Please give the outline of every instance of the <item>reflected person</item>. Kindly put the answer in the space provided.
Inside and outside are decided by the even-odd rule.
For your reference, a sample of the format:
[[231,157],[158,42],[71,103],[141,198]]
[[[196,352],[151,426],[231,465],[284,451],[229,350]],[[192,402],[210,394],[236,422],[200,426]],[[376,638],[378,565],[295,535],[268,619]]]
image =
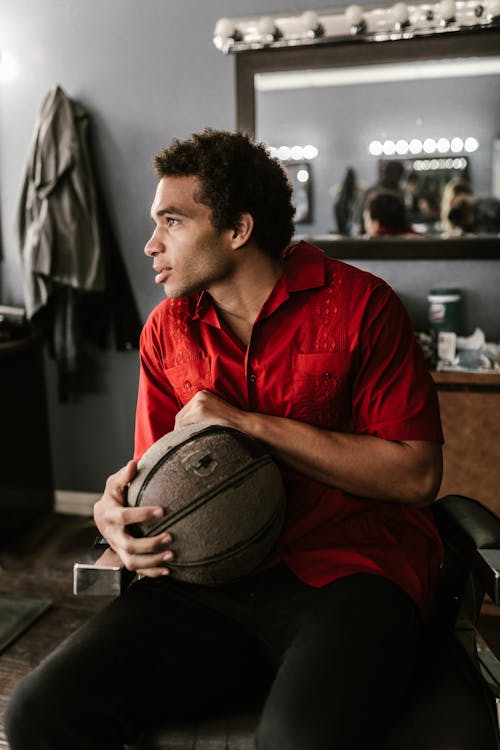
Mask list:
[[366,235],[370,237],[376,237],[392,235],[396,236],[407,236],[416,234],[408,222],[405,203],[398,192],[380,190],[372,192],[368,197],[363,214],[364,223],[366,230]]

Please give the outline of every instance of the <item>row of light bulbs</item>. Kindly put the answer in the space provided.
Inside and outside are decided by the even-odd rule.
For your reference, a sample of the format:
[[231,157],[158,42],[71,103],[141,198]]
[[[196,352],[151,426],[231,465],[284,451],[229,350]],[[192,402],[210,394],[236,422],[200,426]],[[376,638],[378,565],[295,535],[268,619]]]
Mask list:
[[[425,21],[430,22],[438,21],[442,25],[448,25],[456,22],[457,8],[456,0],[440,0],[434,8],[428,6],[425,12]],[[411,25],[410,8],[407,2],[396,2],[390,9],[389,13],[395,30],[400,31],[407,28]],[[367,31],[366,17],[362,7],[358,5],[352,5],[345,9],[345,17],[352,33],[355,34]],[[484,6],[479,1],[474,9],[474,14],[479,21],[483,20],[492,21],[500,16],[500,0],[487,0]]]
[[214,44],[224,52],[275,43],[275,42],[296,44],[302,41],[307,42],[321,37],[330,38],[347,34],[358,35],[369,33],[404,32],[412,29],[426,32],[431,31],[437,26],[445,27],[455,25],[461,26],[482,25],[500,21],[500,0],[439,0],[435,3],[410,4],[400,0],[391,6],[384,6],[376,8],[353,4],[344,9],[317,11],[310,10],[296,16],[285,16],[269,15],[236,19],[224,18],[219,19],[214,29]]
[[459,137],[454,137],[450,139],[443,137],[437,139],[427,138],[423,140],[416,138],[410,140],[400,139],[396,141],[389,139],[384,141],[374,140],[369,144],[368,151],[373,156],[399,156],[425,154],[429,155],[436,154],[446,154],[450,153],[459,154],[464,152],[468,153],[472,153],[478,150],[479,146],[479,141],[475,138],[470,136],[463,139]]
[[280,147],[269,146],[268,151],[271,157],[279,159],[281,161],[308,161],[316,159],[318,156],[319,152],[316,146],[309,144],[304,146],[295,145],[291,146],[278,146]]
[[[427,138],[423,140],[415,138],[409,141],[404,139],[379,141],[375,140],[369,144],[368,151],[373,156],[404,156],[408,155],[415,156],[421,154],[429,155],[436,154],[450,154],[472,153],[478,150],[480,142],[474,137],[470,136],[463,139],[459,137],[448,138],[442,137],[437,139]],[[310,161],[316,159],[319,154],[318,148],[310,143],[304,146],[296,145],[290,146],[284,145],[277,147],[269,145],[268,150],[271,157],[284,162],[291,161]],[[440,164],[442,169],[444,162],[460,162],[460,158],[439,159]],[[419,169],[438,168],[438,167],[419,166]],[[429,160],[424,160],[421,164],[430,164]],[[453,168],[464,168],[454,164]]]
[[466,169],[468,165],[466,157],[456,157],[458,158],[420,159],[415,160],[412,165],[413,170],[417,172],[439,170],[458,170],[462,171]]

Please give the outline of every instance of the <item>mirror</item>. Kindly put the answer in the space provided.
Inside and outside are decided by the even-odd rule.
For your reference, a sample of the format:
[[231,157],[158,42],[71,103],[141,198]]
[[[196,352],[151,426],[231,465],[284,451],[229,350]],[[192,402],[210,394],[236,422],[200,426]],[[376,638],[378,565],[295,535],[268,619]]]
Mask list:
[[[500,27],[481,31],[403,40],[361,43],[354,39],[336,43],[245,51],[237,54],[238,100],[238,125],[273,147],[315,146],[319,155],[300,165],[287,153],[283,163],[296,174],[308,164],[308,212],[296,224],[297,234],[310,237],[326,249],[335,241],[335,254],[340,257],[389,257],[408,258],[471,257],[475,258],[500,257],[500,228],[495,216],[497,199],[493,200],[495,175],[499,180],[500,94]],[[370,239],[358,236],[363,227],[353,226],[360,218],[339,222],[339,208],[349,177],[354,177],[358,205],[366,189],[376,183],[386,163],[398,160],[404,168],[404,178],[410,175],[417,181],[418,198],[408,189],[404,200],[411,209],[412,233],[403,241],[387,237]],[[486,203],[484,222],[465,225],[465,235],[448,227],[445,235],[438,220],[443,185],[452,178],[467,178],[473,190],[473,204]],[[304,157],[298,148],[296,158]],[[398,187],[405,188],[405,178]]]

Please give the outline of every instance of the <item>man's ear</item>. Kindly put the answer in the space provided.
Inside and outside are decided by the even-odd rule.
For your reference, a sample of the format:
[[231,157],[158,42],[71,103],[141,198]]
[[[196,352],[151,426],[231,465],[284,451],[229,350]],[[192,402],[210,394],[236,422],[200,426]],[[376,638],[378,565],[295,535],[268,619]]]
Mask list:
[[243,246],[248,242],[253,232],[254,222],[252,215],[249,212],[240,214],[232,231],[232,244],[235,249]]

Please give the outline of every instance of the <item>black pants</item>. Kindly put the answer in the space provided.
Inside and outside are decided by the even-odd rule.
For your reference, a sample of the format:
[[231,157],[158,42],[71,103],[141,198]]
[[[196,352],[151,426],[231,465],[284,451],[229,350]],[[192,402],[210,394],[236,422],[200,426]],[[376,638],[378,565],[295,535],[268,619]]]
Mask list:
[[413,675],[421,629],[415,606],[399,588],[379,576],[354,575],[317,589],[302,584],[283,566],[221,588],[211,588],[180,583],[168,578],[140,580],[64,642],[23,681],[12,696],[6,712],[5,727],[11,750],[116,750],[135,741],[144,729],[160,722],[183,720],[195,713],[225,710],[256,691],[266,690],[258,734],[258,750],[375,750],[402,704]]

